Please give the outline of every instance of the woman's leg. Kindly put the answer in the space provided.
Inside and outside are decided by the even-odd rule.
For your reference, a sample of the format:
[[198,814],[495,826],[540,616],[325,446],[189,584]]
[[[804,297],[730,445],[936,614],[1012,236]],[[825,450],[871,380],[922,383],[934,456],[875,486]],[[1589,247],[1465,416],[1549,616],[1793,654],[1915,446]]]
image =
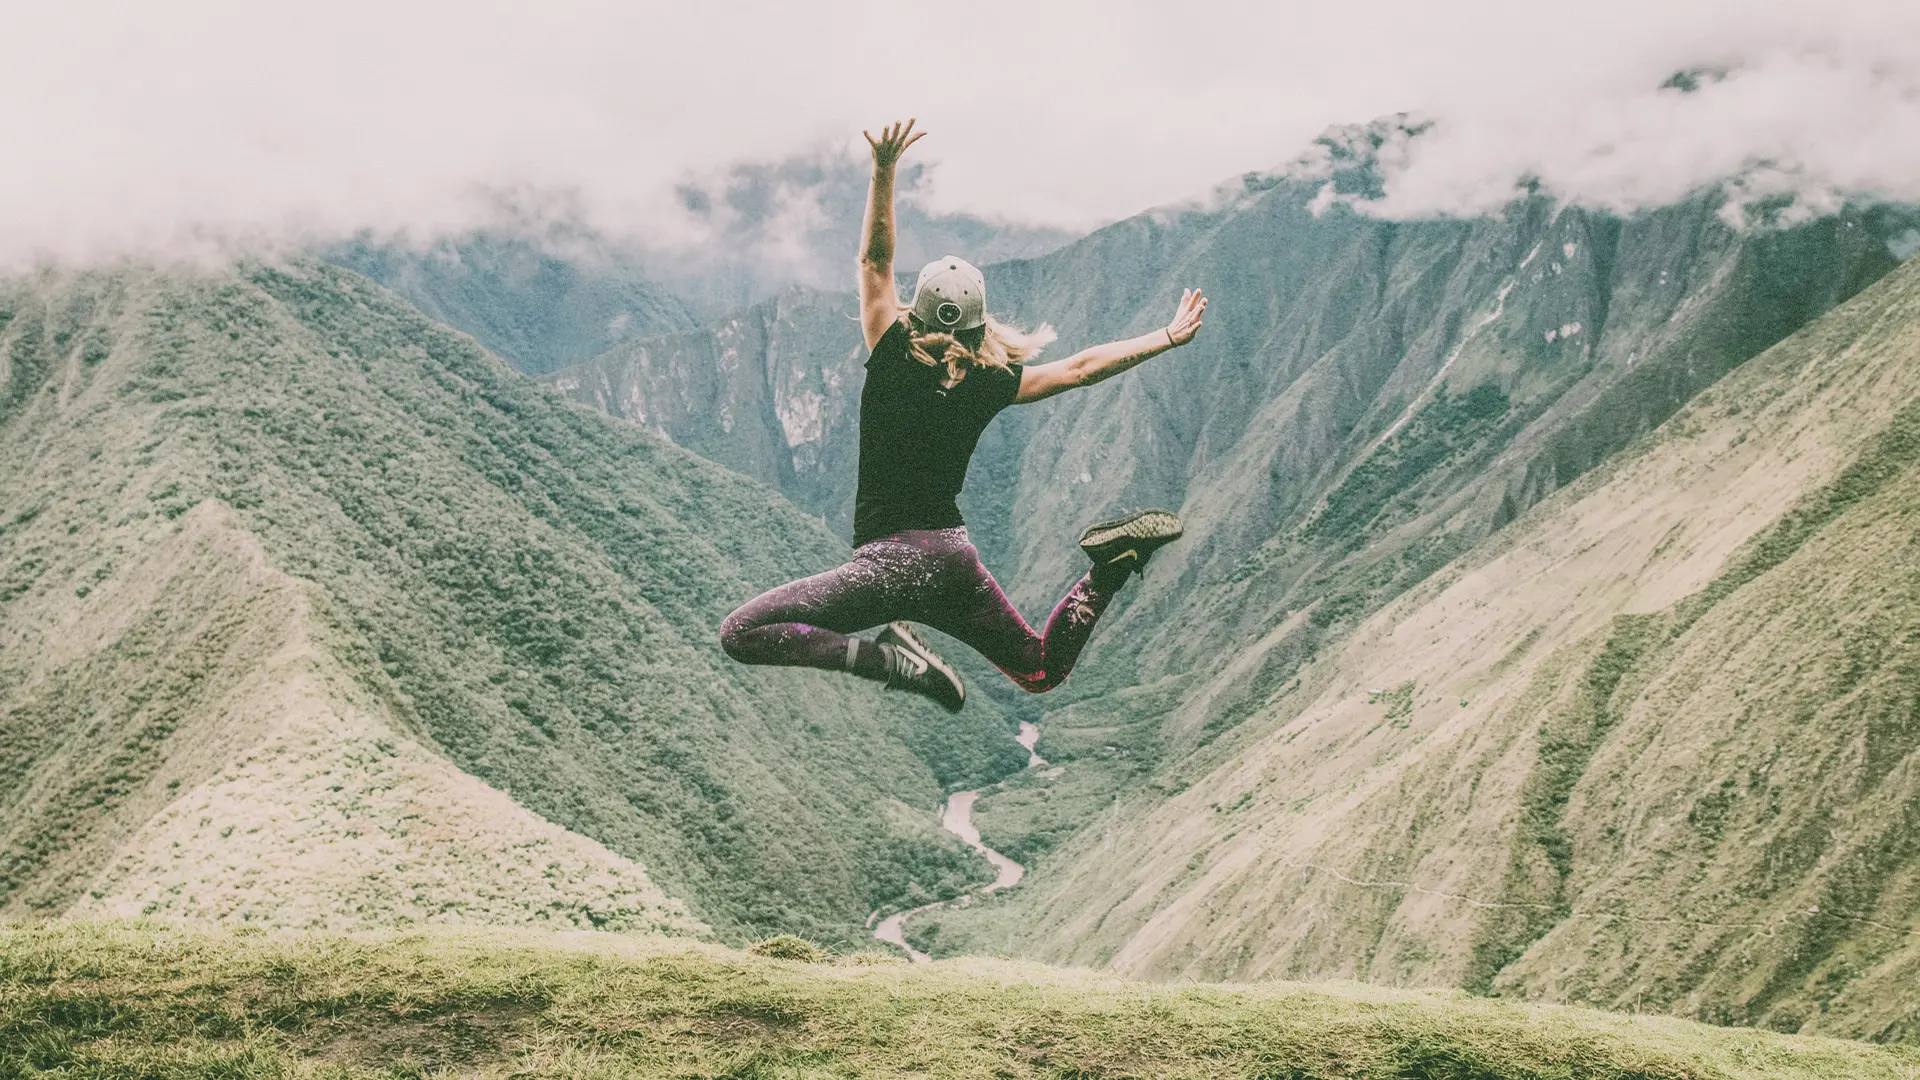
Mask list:
[[722,622],[720,638],[724,651],[737,662],[760,665],[806,666],[830,670],[848,670],[873,678],[885,678],[885,668],[875,644],[849,635],[903,616],[898,609],[904,594],[900,559],[876,560],[865,546],[849,562],[839,567],[773,588],[736,609]]
[[970,544],[962,551],[954,553],[949,564],[950,583],[942,604],[919,615],[917,619],[955,637],[982,654],[1019,686],[1032,693],[1047,692],[1067,678],[1099,618],[1129,576],[1129,570],[1098,566],[1080,579],[1054,608],[1041,632],[1037,634],[1018,613]]

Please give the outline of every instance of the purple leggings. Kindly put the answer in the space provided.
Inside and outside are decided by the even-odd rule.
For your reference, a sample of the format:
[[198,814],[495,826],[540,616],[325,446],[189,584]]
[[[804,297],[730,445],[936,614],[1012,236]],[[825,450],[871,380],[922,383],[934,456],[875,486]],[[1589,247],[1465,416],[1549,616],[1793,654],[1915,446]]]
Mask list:
[[1091,572],[1078,581],[1053,610],[1042,633],[1036,633],[1018,613],[980,559],[963,526],[948,529],[904,531],[861,545],[845,565],[771,589],[733,611],[722,623],[721,643],[728,655],[743,663],[847,669],[850,634],[895,620],[920,623],[952,635],[983,655],[1024,690],[1040,694],[1060,684],[1067,676],[1097,620],[1127,576],[1124,570],[1097,585]]

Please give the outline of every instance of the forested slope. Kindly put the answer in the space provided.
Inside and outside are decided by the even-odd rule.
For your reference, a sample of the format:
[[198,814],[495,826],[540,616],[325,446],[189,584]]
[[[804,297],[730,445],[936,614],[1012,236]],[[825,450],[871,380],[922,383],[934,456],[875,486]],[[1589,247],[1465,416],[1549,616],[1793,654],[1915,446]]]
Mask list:
[[699,322],[697,309],[650,276],[643,262],[630,253],[587,237],[559,237],[545,244],[526,237],[481,232],[420,248],[362,240],[329,248],[327,259],[371,278],[405,298],[429,317],[472,334],[480,343],[522,371],[540,373],[583,361],[626,340],[693,329]]
[[858,397],[866,354],[854,296],[796,286],[701,330],[637,341],[545,377],[544,382],[572,398],[657,433],[713,461],[774,486],[804,510],[821,517],[840,535],[851,538],[857,452]]
[[[51,913],[89,904],[243,916],[232,896],[316,853],[313,837],[327,836],[337,867],[362,859],[388,876],[318,904],[322,924],[547,906],[577,923],[675,920],[655,883],[727,937],[773,929],[850,938],[870,908],[950,888],[981,868],[933,826],[942,783],[978,782],[1025,760],[991,707],[954,719],[873,687],[815,673],[746,670],[720,655],[713,628],[733,604],[768,584],[842,559],[841,544],[763,487],[538,390],[472,343],[348,271],[299,262],[211,274],[133,269],[9,282],[0,313],[0,904],[17,913]],[[537,890],[515,885],[508,865],[550,865]],[[296,874],[251,917],[284,907]],[[438,900],[418,880],[456,880]],[[408,861],[462,852],[455,867]]]

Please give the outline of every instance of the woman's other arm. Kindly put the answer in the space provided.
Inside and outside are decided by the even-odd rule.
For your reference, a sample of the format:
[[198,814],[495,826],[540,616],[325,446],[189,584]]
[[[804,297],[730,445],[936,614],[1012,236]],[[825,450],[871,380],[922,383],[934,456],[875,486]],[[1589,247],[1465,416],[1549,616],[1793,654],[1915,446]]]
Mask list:
[[864,239],[859,258],[859,288],[864,336],[870,350],[899,316],[900,304],[893,275],[893,260],[895,237],[894,202],[894,168],[905,150],[926,133],[912,133],[914,119],[902,124],[896,123],[884,128],[879,139],[863,131],[872,149],[874,165],[864,217]]
[[1131,339],[1103,344],[1086,349],[1063,360],[1024,367],[1014,404],[1030,403],[1074,388],[1092,385],[1125,371],[1161,353],[1191,341],[1200,329],[1207,301],[1198,288],[1184,291],[1173,321],[1165,328]]

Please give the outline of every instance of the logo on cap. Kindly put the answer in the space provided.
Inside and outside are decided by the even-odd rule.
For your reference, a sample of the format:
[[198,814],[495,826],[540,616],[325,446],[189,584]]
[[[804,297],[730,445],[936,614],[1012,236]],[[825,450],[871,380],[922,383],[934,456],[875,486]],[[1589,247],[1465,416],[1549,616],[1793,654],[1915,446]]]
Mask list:
[[957,325],[963,317],[963,311],[959,305],[950,301],[939,303],[935,311],[936,317],[942,325],[951,327]]

